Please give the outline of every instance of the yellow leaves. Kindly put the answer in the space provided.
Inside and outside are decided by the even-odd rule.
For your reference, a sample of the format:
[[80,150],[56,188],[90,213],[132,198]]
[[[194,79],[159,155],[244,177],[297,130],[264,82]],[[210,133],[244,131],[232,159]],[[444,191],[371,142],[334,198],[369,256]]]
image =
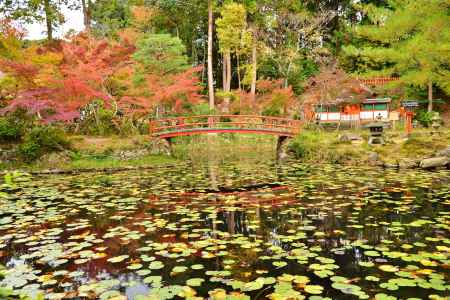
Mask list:
[[157,15],[157,10],[153,8],[151,8],[147,6],[136,5],[131,7],[131,12],[133,16],[133,23],[139,27],[150,23],[153,18]]
[[422,259],[421,261],[420,259],[420,263],[425,266],[431,266],[433,267],[439,265],[434,261],[433,261],[426,259]]
[[436,249],[439,251],[446,252],[450,252],[450,247],[438,245],[437,247],[436,245]]
[[225,300],[227,295],[225,290],[221,289],[216,289],[214,290],[209,292],[209,296],[210,295],[212,300]]
[[248,30],[246,21],[247,13],[245,7],[241,4],[232,2],[224,5],[221,11],[221,17],[216,20],[218,39],[219,37],[220,50],[224,52],[232,50],[238,52],[245,52],[250,50],[250,46],[252,43],[252,33]]
[[177,295],[180,297],[190,299],[204,299],[201,297],[195,297],[197,293],[194,289],[188,286],[184,286],[182,289],[182,291]]
[[31,47],[26,49],[24,54],[27,58],[27,62],[28,61],[34,64],[43,66],[48,65],[57,65],[61,63],[63,59],[63,53],[61,52],[56,52],[48,50],[41,50],[43,49],[36,47],[38,46],[33,46]]
[[202,258],[207,259],[213,258],[217,256],[211,253],[206,251],[202,251]]
[[416,271],[417,274],[428,275],[433,273],[434,271],[431,269],[421,269]]
[[79,240],[83,239],[90,234],[90,231],[87,231],[79,235],[74,235],[70,237],[69,236],[69,240]]
[[108,254],[102,252],[100,253],[96,253],[91,257],[94,259],[100,259],[106,257],[107,255]]

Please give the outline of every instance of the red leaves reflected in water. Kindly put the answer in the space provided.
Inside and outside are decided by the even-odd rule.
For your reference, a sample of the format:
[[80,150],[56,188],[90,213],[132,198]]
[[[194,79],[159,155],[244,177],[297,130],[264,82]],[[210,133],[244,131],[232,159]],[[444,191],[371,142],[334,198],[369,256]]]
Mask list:
[[[217,193],[218,195],[227,196],[235,196],[235,198],[229,202],[229,205],[241,208],[246,208],[250,207],[263,206],[280,207],[296,203],[297,200],[290,195],[275,195],[272,197],[267,199],[261,198],[261,192],[256,190],[257,191],[233,192],[227,192]],[[195,205],[195,199],[206,194],[197,192],[184,192],[182,193],[175,193],[171,194],[171,200],[159,200],[159,198],[153,195],[149,197],[149,208],[156,208],[161,209],[163,206],[165,211],[175,210],[178,206],[189,205]],[[223,201],[204,200],[211,206],[222,206],[224,205]],[[281,186],[277,187],[271,188],[272,191],[277,192],[284,191],[289,192],[289,188],[286,186]],[[220,207],[216,210],[219,212],[227,210],[226,209]]]

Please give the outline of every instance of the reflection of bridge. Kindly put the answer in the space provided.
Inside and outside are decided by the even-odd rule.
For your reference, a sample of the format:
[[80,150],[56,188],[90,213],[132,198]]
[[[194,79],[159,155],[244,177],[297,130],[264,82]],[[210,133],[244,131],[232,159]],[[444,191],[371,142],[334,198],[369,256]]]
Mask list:
[[159,119],[150,121],[149,128],[151,136],[157,138],[166,139],[171,145],[171,139],[180,136],[186,136],[211,133],[229,133],[252,134],[262,134],[278,136],[277,151],[277,157],[280,153],[282,144],[287,138],[291,138],[300,132],[301,125],[301,121],[284,118],[263,116],[251,115],[201,115],[199,116],[193,116]]

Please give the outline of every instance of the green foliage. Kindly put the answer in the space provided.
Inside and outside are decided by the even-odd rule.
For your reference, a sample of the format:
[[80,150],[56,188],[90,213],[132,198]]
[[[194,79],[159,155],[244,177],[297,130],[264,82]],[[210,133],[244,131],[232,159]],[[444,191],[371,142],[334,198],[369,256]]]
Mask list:
[[361,147],[355,147],[354,145],[345,143],[340,143],[336,133],[314,130],[304,130],[293,140],[289,146],[295,157],[303,161],[310,161],[316,163],[343,163],[347,161],[354,161],[362,158],[367,152]]
[[189,67],[187,56],[184,54],[186,50],[180,39],[167,34],[149,34],[137,42],[137,51],[132,57],[144,67],[143,72],[161,75],[172,74],[187,70]]
[[217,35],[219,40],[220,50],[223,53],[231,51],[239,53],[245,52],[249,52],[252,41],[252,37],[250,31],[247,30],[247,13],[245,7],[241,4],[230,2],[224,5],[221,10],[221,17],[216,20],[217,30]]
[[292,104],[294,100],[294,96],[292,91],[289,87],[288,89],[278,89],[271,91],[268,96],[269,100],[263,111],[262,115],[273,116],[282,116],[286,115],[288,107]]
[[415,117],[420,123],[422,125],[426,127],[430,127],[432,123],[433,119],[434,115],[435,117],[436,112],[432,111],[431,112],[423,110],[419,110],[416,115]]
[[70,147],[70,143],[66,138],[64,133],[61,129],[50,126],[39,126],[34,128],[29,132],[25,135],[23,143],[20,145],[19,150],[20,154],[25,161],[29,162],[33,161],[37,159],[46,153],[61,151]]
[[25,130],[25,125],[23,121],[21,119],[9,117],[0,117],[0,141],[6,142],[10,142],[19,141],[23,135]]
[[206,31],[207,1],[203,0],[190,0],[186,2],[185,1],[171,0],[154,0],[150,1],[146,1],[145,5],[151,9],[154,9],[158,12],[152,16],[152,22],[154,33],[169,33],[180,38],[187,47],[187,52],[194,62],[200,61],[203,54],[203,48],[206,42],[204,39]]
[[8,20],[0,20],[0,58],[12,59],[16,59],[20,56],[19,54],[21,49],[23,45],[23,41],[21,40],[23,33],[12,25],[12,23]]
[[125,28],[131,24],[131,12],[130,7],[135,1],[123,0],[96,0],[92,14],[92,18],[94,22],[93,27],[93,32],[98,36],[104,37],[107,36],[115,36],[118,30]]
[[295,140],[291,143],[290,148],[295,154],[298,158],[302,159],[311,157],[311,156],[316,154],[316,152],[320,149],[321,145],[321,136],[314,132],[306,131],[301,134],[295,138]]
[[[307,79],[317,73],[319,69],[319,65],[315,62],[307,58],[302,58],[300,57],[294,60],[290,70],[287,75],[287,79],[288,85],[292,86],[293,91],[296,95],[300,95],[303,91],[303,85]],[[276,59],[271,56],[267,56],[260,63],[258,70],[258,76],[261,78],[284,79],[285,75],[280,72],[279,66]]]
[[269,105],[263,110],[262,115],[269,116],[277,116],[275,117],[281,116],[285,113],[283,113],[284,109],[284,99],[283,97],[279,95],[275,95]]
[[108,175],[102,175],[104,176],[100,176],[96,177],[95,181],[93,182],[96,184],[107,187],[112,186],[113,181],[113,177]]
[[208,103],[203,103],[201,104],[193,105],[191,109],[193,115],[207,115],[214,114],[214,111],[211,111],[211,110]]
[[86,114],[80,124],[80,130],[83,134],[92,135],[97,135],[104,136],[118,133],[116,128],[113,122],[115,115],[114,111],[111,110],[104,107],[103,103],[97,102],[90,105],[89,109],[86,110]]
[[443,90],[450,94],[450,71],[449,67],[450,61],[450,20],[448,13],[450,8],[448,0],[419,0],[415,1],[403,0],[392,1],[389,1],[389,8],[377,7],[373,5],[365,6],[365,11],[374,25],[362,25],[357,27],[355,33],[359,38],[368,42],[359,47],[351,45],[343,48],[349,59],[361,61],[360,66],[366,66],[360,72],[369,75],[400,75],[402,82],[419,87],[425,88],[429,82],[433,82]]

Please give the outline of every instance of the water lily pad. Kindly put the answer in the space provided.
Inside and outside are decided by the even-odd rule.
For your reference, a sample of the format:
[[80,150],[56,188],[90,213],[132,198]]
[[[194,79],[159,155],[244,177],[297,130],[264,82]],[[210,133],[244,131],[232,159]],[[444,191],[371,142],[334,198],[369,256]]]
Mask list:
[[318,285],[307,285],[304,287],[304,291],[310,294],[320,294],[322,293],[324,288],[322,286]]
[[388,272],[397,272],[399,271],[398,267],[390,265],[380,265],[378,268],[383,271]]
[[191,278],[186,281],[186,285],[190,286],[195,287],[201,286],[202,284],[205,280],[202,278]]
[[149,269],[154,270],[156,270],[164,268],[164,264],[160,261],[154,261],[150,263],[149,268]]
[[114,257],[107,260],[108,262],[113,263],[118,263],[122,262],[128,258],[129,258],[129,255],[123,255],[115,257]]

